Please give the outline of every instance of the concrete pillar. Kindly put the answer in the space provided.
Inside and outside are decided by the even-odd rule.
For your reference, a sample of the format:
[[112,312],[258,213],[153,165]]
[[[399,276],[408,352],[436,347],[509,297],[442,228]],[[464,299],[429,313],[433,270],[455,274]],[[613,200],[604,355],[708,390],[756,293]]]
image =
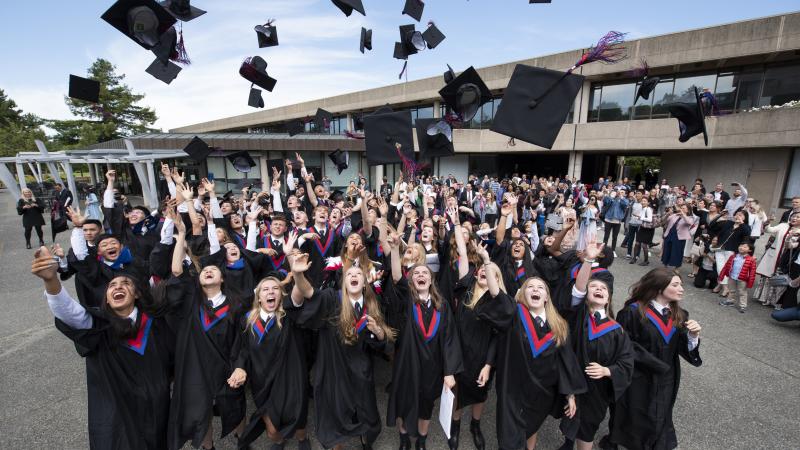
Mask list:
[[381,184],[383,183],[384,170],[384,166],[380,165],[375,167],[374,176],[374,181],[371,182],[373,189],[379,189]]
[[260,168],[262,187],[262,191],[269,192],[270,188],[270,176],[268,164],[268,156],[266,153],[260,157]]
[[[22,163],[16,163],[15,165],[20,189],[25,189],[27,188],[27,184],[25,178],[24,167]],[[2,165],[5,166],[5,164]]]
[[[52,162],[46,162],[47,165],[52,177],[56,183],[63,184],[63,182],[61,178],[56,165]],[[40,152],[44,156],[50,156],[43,142],[39,140],[35,140],[36,145]]]
[[589,104],[591,93],[591,82],[587,80],[586,82],[585,80],[578,96],[576,96],[573,120],[573,123],[587,123],[590,103]]
[[568,177],[573,177],[579,179],[581,178],[582,167],[583,153],[582,151],[571,151],[569,157]]
[[[142,190],[142,196],[148,207],[153,209],[158,207],[157,201],[153,202],[154,196],[150,188],[150,181],[144,164],[136,161],[130,162],[133,167],[139,180]],[[138,156],[131,141],[125,138],[124,142],[130,156]]]
[[91,163],[87,163],[88,169],[89,172],[91,185],[94,187],[97,183],[97,175],[95,171],[95,167],[96,165]]
[[[8,168],[5,163],[0,163],[0,179],[6,186],[13,196],[16,202],[21,198],[21,190],[17,185],[13,175]],[[17,169],[19,170],[20,165],[17,163]],[[22,178],[24,183],[24,173]]]
[[433,117],[436,118],[440,118],[441,116],[441,104],[440,100],[436,100],[434,101],[433,110]]
[[353,117],[351,113],[347,113],[346,118],[346,129],[352,132],[355,132],[354,122],[353,121]]
[[43,180],[42,181],[41,170],[39,164],[40,163],[33,162],[35,163],[28,162],[27,164],[33,175],[36,181],[41,184]]

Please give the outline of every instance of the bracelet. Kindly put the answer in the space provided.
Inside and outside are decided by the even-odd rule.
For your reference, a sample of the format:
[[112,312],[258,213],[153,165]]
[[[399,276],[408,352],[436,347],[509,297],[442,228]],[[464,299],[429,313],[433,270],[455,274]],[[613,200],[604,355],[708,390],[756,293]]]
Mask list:
[[584,263],[594,263],[597,261],[594,259],[584,259]]

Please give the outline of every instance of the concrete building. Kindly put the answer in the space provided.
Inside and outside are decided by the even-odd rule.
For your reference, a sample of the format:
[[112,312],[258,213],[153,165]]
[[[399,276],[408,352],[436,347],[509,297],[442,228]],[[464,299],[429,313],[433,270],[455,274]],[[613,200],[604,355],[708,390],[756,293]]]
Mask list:
[[[569,175],[589,182],[607,174],[623,176],[624,156],[660,156],[661,178],[667,178],[670,184],[690,184],[701,176],[708,187],[716,182],[740,182],[770,210],[786,204],[791,197],[800,194],[800,108],[788,106],[750,113],[753,108],[784,105],[800,99],[800,12],[627,41],[628,59],[615,65],[596,63],[583,66],[577,72],[587,77],[551,151],[518,140],[511,147],[507,137],[488,130],[515,65],[520,64],[565,70],[581,57],[584,48],[477,69],[495,96],[471,122],[454,131],[455,156],[432,160],[431,171],[439,175],[453,174],[463,180],[470,173],[505,176],[514,172],[542,175]],[[442,76],[438,76],[180,127],[165,134],[136,136],[131,139],[137,148],[180,148],[196,134],[226,151],[247,150],[261,163],[249,177],[266,177],[269,168],[300,150],[308,166],[332,179],[334,185],[344,185],[360,172],[368,175],[374,187],[383,175],[394,177],[399,168],[391,166],[367,168],[363,142],[342,137],[344,130],[358,130],[359,118],[389,103],[395,110],[409,109],[415,118],[438,117],[443,113],[438,92],[443,84]],[[693,87],[710,90],[717,98],[721,114],[707,119],[709,145],[705,147],[700,136],[679,144],[677,120],[670,118],[665,105],[675,101],[689,101]],[[326,134],[314,133],[313,124],[307,124],[307,133],[288,138],[284,124],[291,119],[311,117],[320,106],[336,115]],[[642,58],[646,58],[652,74],[662,79],[648,101],[633,102],[638,82],[626,73]],[[351,150],[351,168],[339,176],[324,153],[339,148]],[[222,157],[211,157],[206,168],[218,177],[232,183],[239,176]]]

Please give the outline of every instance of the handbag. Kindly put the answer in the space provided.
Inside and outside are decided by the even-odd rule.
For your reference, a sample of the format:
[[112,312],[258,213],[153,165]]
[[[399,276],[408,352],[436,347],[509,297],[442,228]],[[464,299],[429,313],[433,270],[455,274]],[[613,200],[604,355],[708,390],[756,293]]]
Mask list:
[[791,280],[788,274],[777,274],[767,280],[771,287],[783,287],[788,286]]

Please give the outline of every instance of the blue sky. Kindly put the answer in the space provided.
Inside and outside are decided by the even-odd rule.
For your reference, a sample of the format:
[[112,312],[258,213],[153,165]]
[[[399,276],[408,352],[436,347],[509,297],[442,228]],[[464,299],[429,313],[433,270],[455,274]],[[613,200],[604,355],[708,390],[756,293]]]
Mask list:
[[[398,38],[397,26],[417,22],[401,13],[404,0],[363,0],[367,16],[356,13],[347,18],[328,0],[195,0],[191,2],[209,13],[183,26],[187,49],[193,64],[185,68],[171,85],[165,85],[144,72],[154,57],[99,18],[113,1],[83,0],[6,1],[0,8],[5,24],[0,30],[2,69],[0,73],[0,86],[25,110],[49,118],[71,117],[63,101],[70,72],[81,76],[97,57],[108,58],[126,77],[125,82],[136,92],[147,94],[143,103],[156,109],[159,119],[155,126],[163,129],[255,111],[246,105],[249,83],[238,75],[238,67],[246,56],[260,55],[268,61],[268,72],[279,81],[273,93],[264,93],[266,108],[396,83],[403,62],[392,58],[393,44]],[[421,28],[432,19],[448,38],[438,47],[410,57],[408,80],[442,74],[448,62],[457,72],[471,65],[480,67],[589,46],[608,30],[624,31],[637,38],[800,10],[797,0],[673,0],[669,2],[556,0],[551,4],[530,4],[525,0],[427,0]],[[259,50],[253,26],[274,17],[281,45]],[[373,51],[363,55],[357,50],[361,26],[373,29]]]

